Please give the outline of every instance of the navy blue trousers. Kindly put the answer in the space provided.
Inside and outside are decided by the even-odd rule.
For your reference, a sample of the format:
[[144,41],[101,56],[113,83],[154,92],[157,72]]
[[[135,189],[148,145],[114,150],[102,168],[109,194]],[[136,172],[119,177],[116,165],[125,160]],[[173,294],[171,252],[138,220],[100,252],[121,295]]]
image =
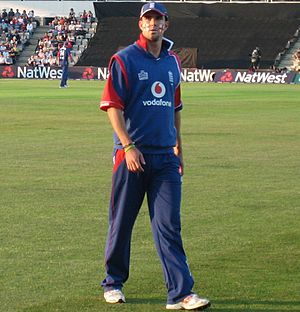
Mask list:
[[61,79],[60,86],[63,87],[67,85],[68,75],[68,65],[64,65],[63,67],[62,65],[62,75]]
[[167,303],[171,304],[176,303],[191,293],[194,282],[188,266],[186,256],[183,247],[181,236],[180,207],[181,195],[181,177],[179,173],[180,160],[173,154],[144,154],[146,164],[143,173],[133,173],[128,171],[126,164],[124,152],[120,149],[115,156],[115,163],[113,172],[112,187],[109,215],[109,227],[105,254],[106,276],[101,285],[107,290],[115,288],[121,289],[129,276],[130,248],[132,229],[146,193],[151,223],[152,231],[156,247],[163,269],[168,295]]

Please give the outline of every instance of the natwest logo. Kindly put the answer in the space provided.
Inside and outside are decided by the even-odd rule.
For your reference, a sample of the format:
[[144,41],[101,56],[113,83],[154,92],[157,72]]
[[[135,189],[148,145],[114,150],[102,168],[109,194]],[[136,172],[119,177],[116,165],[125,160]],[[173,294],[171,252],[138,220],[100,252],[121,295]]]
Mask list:
[[84,70],[84,71],[82,75],[82,78],[85,79],[94,79],[95,75],[92,68],[88,67]]
[[5,78],[12,78],[16,75],[15,74],[11,66],[5,66],[1,74],[2,77]]
[[163,83],[159,81],[157,81],[153,83],[151,87],[151,91],[154,97],[155,96],[157,98],[161,98],[165,95],[166,91],[166,89]]
[[30,68],[25,66],[23,67],[17,67],[17,78],[37,79],[60,79],[62,75],[62,70],[60,69],[48,67],[38,67]]
[[261,83],[276,84],[280,84],[291,83],[295,75],[294,73],[276,73],[264,71],[255,72],[239,71],[228,71],[224,72],[217,72],[214,81],[216,82],[220,82],[224,83],[228,82],[241,83]]
[[201,69],[193,69],[184,68],[181,72],[181,77],[182,81],[187,82],[211,82],[214,80],[215,72],[216,71]]
[[234,80],[235,82],[256,83],[269,83],[282,84],[287,83],[286,79],[288,76],[286,73],[282,74],[273,73],[265,72],[256,72],[252,73],[242,72],[237,72]]
[[231,72],[226,72],[221,76],[220,81],[223,82],[232,82],[233,80],[233,76]]

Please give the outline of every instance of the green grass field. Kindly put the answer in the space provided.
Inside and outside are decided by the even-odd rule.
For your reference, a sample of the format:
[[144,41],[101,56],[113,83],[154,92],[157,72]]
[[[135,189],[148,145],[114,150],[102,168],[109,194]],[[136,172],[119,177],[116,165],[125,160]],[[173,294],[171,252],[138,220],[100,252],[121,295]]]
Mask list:
[[[166,293],[160,264],[154,248],[146,205],[142,209],[134,228],[130,277],[124,289],[128,302],[123,305],[111,306],[104,303],[99,283],[104,275],[103,253],[106,236],[111,174],[111,155],[112,143],[111,130],[105,113],[99,111],[98,105],[103,83],[91,81],[70,81],[70,89],[58,89],[58,81],[0,80],[0,287],[0,311],[52,312],[101,311],[163,311],[165,307]],[[300,85],[183,84],[185,108],[182,113],[182,135],[184,143],[185,168],[182,209],[182,232],[189,263],[195,279],[195,291],[212,299],[212,311],[227,312],[300,311],[300,277],[299,254],[300,226],[299,217],[300,195]]]

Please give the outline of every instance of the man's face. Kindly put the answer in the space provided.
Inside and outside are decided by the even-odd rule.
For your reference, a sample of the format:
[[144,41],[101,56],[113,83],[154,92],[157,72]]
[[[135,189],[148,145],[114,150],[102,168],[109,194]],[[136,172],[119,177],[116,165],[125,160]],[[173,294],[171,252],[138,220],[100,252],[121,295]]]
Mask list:
[[165,31],[167,30],[168,26],[168,21],[166,21],[165,17],[154,11],[148,11],[139,21],[139,26],[142,32],[143,36],[147,39],[151,41],[158,41],[162,38]]

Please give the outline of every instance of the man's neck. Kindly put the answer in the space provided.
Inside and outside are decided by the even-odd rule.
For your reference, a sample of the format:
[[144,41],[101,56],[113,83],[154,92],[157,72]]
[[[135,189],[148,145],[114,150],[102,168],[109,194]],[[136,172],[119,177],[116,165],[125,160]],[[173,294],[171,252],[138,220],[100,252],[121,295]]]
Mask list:
[[150,41],[148,40],[147,44],[147,48],[148,52],[152,54],[155,58],[158,58],[160,54],[162,45],[162,40],[156,41]]

